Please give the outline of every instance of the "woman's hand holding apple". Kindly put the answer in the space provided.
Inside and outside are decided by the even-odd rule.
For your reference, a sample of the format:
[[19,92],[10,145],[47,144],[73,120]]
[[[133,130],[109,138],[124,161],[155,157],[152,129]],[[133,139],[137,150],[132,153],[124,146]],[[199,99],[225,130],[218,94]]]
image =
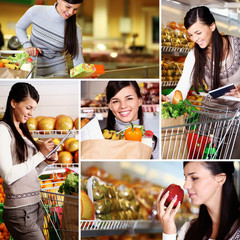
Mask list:
[[163,189],[162,189],[158,197],[157,202],[157,209],[158,215],[162,225],[163,231],[166,234],[176,234],[177,230],[176,224],[175,223],[174,218],[180,207],[180,200],[179,202],[175,208],[173,208],[175,203],[177,200],[177,198],[173,198],[173,199],[170,203],[167,208],[164,206],[166,201],[169,196],[169,191],[167,192],[162,196],[163,192]]

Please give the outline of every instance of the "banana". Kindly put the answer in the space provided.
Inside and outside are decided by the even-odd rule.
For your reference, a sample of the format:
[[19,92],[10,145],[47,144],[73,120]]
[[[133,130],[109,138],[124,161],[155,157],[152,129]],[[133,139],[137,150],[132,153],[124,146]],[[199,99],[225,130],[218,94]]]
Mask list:
[[8,69],[18,70],[19,68],[20,67],[15,64],[6,64],[5,62],[5,67],[10,68]]
[[106,139],[111,139],[112,137],[112,132],[107,129],[104,129],[103,132],[103,137]]
[[10,60],[6,59],[1,59],[0,61],[4,63],[5,64],[9,64],[14,63]]
[[120,138],[120,134],[115,132],[115,134],[114,132],[111,139],[114,140],[119,140]]

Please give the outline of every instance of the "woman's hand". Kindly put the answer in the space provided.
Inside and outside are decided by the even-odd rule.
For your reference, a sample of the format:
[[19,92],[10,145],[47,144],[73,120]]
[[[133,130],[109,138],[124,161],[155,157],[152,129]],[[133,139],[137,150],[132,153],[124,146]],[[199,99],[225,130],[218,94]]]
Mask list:
[[48,157],[45,161],[48,165],[55,163],[58,159],[58,153],[56,152],[54,153]]
[[54,149],[56,145],[53,141],[52,139],[49,139],[45,141],[40,145],[40,151],[45,157]]
[[173,206],[176,200],[176,198],[173,199],[170,203],[167,208],[164,206],[165,202],[169,195],[169,192],[163,195],[162,200],[161,198],[163,191],[163,189],[162,189],[158,197],[157,202],[157,209],[158,215],[162,225],[163,231],[166,234],[176,234],[177,230],[174,218],[180,207],[180,201],[178,204],[174,210],[173,207]]
[[42,53],[42,50],[40,48],[32,47],[28,47],[30,48],[26,48],[25,51],[31,56],[37,56],[38,54],[39,53],[37,52]]
[[240,98],[240,86],[238,86],[234,89],[233,89],[229,92],[224,95],[230,96],[237,97],[235,98]]
[[161,101],[163,102],[167,102],[165,101],[170,102],[170,99],[166,96],[162,94],[161,95]]

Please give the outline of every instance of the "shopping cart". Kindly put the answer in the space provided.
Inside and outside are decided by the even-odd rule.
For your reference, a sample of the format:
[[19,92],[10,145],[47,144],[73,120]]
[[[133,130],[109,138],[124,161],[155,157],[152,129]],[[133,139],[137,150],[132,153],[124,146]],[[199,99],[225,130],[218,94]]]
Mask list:
[[162,127],[161,144],[161,153],[162,159],[231,159],[234,148],[240,146],[235,146],[236,141],[240,136],[239,131],[240,119],[239,115],[240,113],[240,109],[232,112],[229,107],[218,104],[213,101],[212,100],[209,95],[202,94],[206,100],[200,103],[194,101],[191,103],[199,109],[195,112],[194,117],[184,116],[178,118],[183,122],[178,121],[180,124],[172,126],[166,126]]
[[41,191],[41,199],[43,208],[45,213],[44,220],[44,227],[43,232],[46,240],[78,240],[79,236],[78,207],[78,196],[66,195],[58,193],[56,189],[50,189]]
[[[26,76],[24,78],[28,79],[32,78],[36,78],[37,70],[38,56],[37,54],[35,62],[34,60],[33,62],[32,60],[32,67],[29,72],[25,72],[27,73],[22,75]],[[15,54],[20,54],[24,52],[25,51],[13,50],[0,50],[0,59],[3,58],[8,58],[10,56],[15,56]],[[21,71],[19,70],[10,70],[13,71]],[[18,76],[18,74],[15,75]],[[1,71],[3,70],[2,68]]]

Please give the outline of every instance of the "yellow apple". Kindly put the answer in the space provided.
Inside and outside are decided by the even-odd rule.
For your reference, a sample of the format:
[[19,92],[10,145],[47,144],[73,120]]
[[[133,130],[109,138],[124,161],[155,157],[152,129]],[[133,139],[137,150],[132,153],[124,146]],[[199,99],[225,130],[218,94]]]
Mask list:
[[[38,129],[40,130],[54,130],[54,126],[55,126],[56,119],[52,117],[44,117],[43,119],[38,122]],[[45,133],[49,133],[50,132],[46,131]]]
[[58,159],[57,163],[62,163],[67,164],[62,166],[67,167],[71,165],[73,161],[73,157],[71,153],[67,151],[62,151],[58,153]]
[[29,117],[27,121],[27,126],[30,131],[33,130],[37,130],[37,120],[33,117]]
[[[53,140],[53,142],[57,145],[61,142],[60,139],[56,138],[51,139]],[[64,144],[61,144],[57,151],[63,151],[64,149]]]
[[70,138],[68,139],[67,139],[64,145],[65,150],[70,152],[72,153],[76,152],[79,148],[79,140],[77,140],[74,138]]
[[74,122],[75,129],[79,130],[79,117],[77,117]]
[[[73,129],[73,122],[72,118],[66,115],[61,115],[57,116],[56,120],[55,129],[58,130],[69,130]],[[66,133],[65,131],[64,133]]]

